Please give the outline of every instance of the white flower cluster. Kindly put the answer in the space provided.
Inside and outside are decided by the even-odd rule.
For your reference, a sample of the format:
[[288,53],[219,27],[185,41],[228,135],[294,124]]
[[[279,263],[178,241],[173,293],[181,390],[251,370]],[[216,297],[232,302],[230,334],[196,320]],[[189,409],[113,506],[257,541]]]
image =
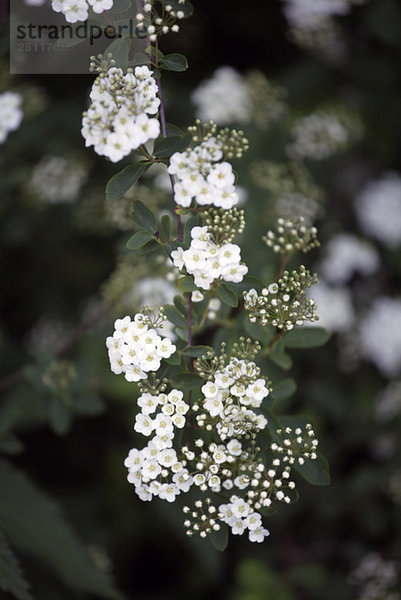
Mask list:
[[9,132],[14,131],[19,127],[23,117],[23,113],[21,109],[22,98],[20,94],[12,92],[6,92],[0,95],[0,143],[4,143],[8,136]]
[[88,174],[87,169],[80,162],[53,155],[45,155],[34,168],[32,174],[31,178],[28,184],[29,190],[47,202],[54,204],[74,202],[78,196],[81,189],[87,178]]
[[143,450],[131,449],[124,463],[128,470],[128,482],[135,484],[135,491],[141,500],[150,501],[154,495],[169,502],[174,502],[176,496],[182,492],[187,492],[193,484],[194,480],[177,456],[176,452],[172,446],[176,428],[180,429],[184,427],[189,406],[183,399],[183,392],[173,389],[169,394],[161,393],[156,396],[149,393],[143,393],[138,399],[138,404],[141,408],[141,412],[136,416],[134,429],[146,437],[154,435]]
[[361,321],[359,329],[360,347],[362,356],[368,360],[372,361],[382,373],[390,377],[396,375],[401,367],[401,298],[379,297],[373,303],[368,312]]
[[198,87],[192,94],[192,101],[197,106],[196,116],[205,122],[211,120],[220,125],[224,125],[235,122],[245,124],[250,121],[252,114],[252,103],[247,82],[236,70],[228,66],[222,66],[217,69],[211,78],[201,83]]
[[[252,362],[233,358],[223,369],[216,371],[213,380],[206,383],[201,389],[204,396],[202,403],[203,412],[197,416],[198,426],[203,427],[207,421],[214,420],[217,433],[222,441],[231,438],[262,430],[266,427],[267,420],[263,415],[255,413],[254,408],[260,408],[264,398],[268,396],[269,392],[265,379],[260,377],[260,369]],[[212,425],[206,425],[206,429],[210,429]]]
[[75,23],[79,21],[86,21],[88,18],[88,13],[90,8],[96,13],[102,13],[103,11],[111,9],[113,5],[113,0],[52,0],[52,7],[55,12],[61,12],[69,23]]
[[285,2],[284,13],[286,18],[292,26],[307,30],[316,29],[323,25],[330,17],[347,14],[350,9],[351,0],[281,0]]
[[237,535],[241,535],[247,530],[249,530],[249,541],[261,543],[266,537],[270,535],[269,531],[263,527],[261,515],[253,510],[252,506],[242,498],[235,495],[230,497],[230,503],[219,505],[219,511],[222,515],[221,520],[230,527],[232,534]]
[[84,111],[81,132],[86,141],[86,146],[93,146],[97,154],[106,156],[113,162],[117,162],[143,144],[158,137],[160,133],[160,125],[158,119],[147,116],[156,114],[161,100],[157,96],[157,84],[147,66],[135,67],[135,72],[128,71],[124,76],[122,69],[112,67],[105,73],[101,73],[94,82],[90,96],[92,103],[87,112]]
[[219,208],[230,209],[238,203],[239,198],[235,186],[235,176],[230,163],[226,161],[219,162],[223,156],[222,143],[212,136],[193,148],[182,152],[176,152],[171,156],[168,170],[169,174],[177,177],[178,181],[175,186],[174,199],[177,204],[183,207],[189,207],[194,199],[198,205],[212,205]]
[[317,160],[325,159],[330,157],[344,147],[350,141],[350,135],[348,129],[336,115],[322,110],[306,116],[298,118],[295,122],[292,129],[293,142],[288,146],[287,151],[291,158],[309,158]]
[[382,242],[385,246],[391,250],[397,248],[401,243],[401,175],[396,172],[386,172],[382,177],[377,180],[369,182],[362,190],[360,194],[355,198],[354,207],[359,224],[364,232]]
[[188,273],[194,276],[194,281],[196,286],[205,290],[209,290],[212,284],[216,279],[220,278],[228,282],[240,282],[248,271],[248,267],[243,263],[241,263],[241,253],[239,245],[228,243],[224,243],[218,247],[212,240],[207,226],[192,228],[191,233],[192,240],[189,249],[185,250],[181,247],[171,253],[171,257],[175,266],[179,269],[185,268]]
[[330,286],[320,281],[310,292],[315,302],[319,316],[319,321],[310,323],[338,333],[343,333],[348,331],[352,328],[355,318],[355,314],[349,289],[343,286],[335,287]]
[[356,271],[365,276],[373,274],[379,268],[379,256],[375,248],[368,243],[348,233],[343,233],[337,235],[330,240],[326,247],[326,253],[324,258],[321,262],[318,270],[328,281],[339,284],[344,283],[350,279]]
[[147,377],[147,372],[159,370],[162,358],[169,358],[177,349],[170,339],[159,336],[154,328],[150,327],[148,320],[144,314],[138,312],[132,321],[129,316],[115,320],[115,330],[112,336],[107,337],[106,343],[109,353],[110,364],[112,372],[116,374],[124,373],[126,380],[136,382]]

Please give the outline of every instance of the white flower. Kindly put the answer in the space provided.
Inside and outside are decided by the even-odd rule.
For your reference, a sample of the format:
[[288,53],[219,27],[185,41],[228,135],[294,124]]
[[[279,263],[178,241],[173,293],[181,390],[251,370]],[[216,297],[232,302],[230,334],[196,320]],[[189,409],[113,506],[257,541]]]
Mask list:
[[264,538],[270,535],[270,532],[266,529],[262,527],[257,527],[257,528],[250,530],[249,531],[249,540],[252,542],[256,542],[260,543],[264,541]]
[[172,390],[171,390],[167,397],[168,397],[169,402],[170,402],[175,405],[178,405],[183,399],[183,392],[180,390],[174,389]]
[[140,406],[144,415],[148,415],[155,412],[158,405],[158,399],[156,396],[152,396],[150,393],[143,393],[138,399],[138,406]]
[[229,441],[227,445],[227,449],[231,455],[236,456],[240,456],[242,452],[242,444],[238,440],[234,438]]
[[165,483],[161,485],[159,495],[160,498],[165,500],[171,503],[175,501],[176,497],[180,492],[179,488],[178,487],[175,483]]
[[64,0],[63,5],[63,9],[62,11],[66,19],[70,23],[74,23],[78,21],[83,21],[87,20],[88,16],[88,5],[86,0]]
[[[112,67],[107,73],[100,74],[94,82],[90,96],[92,103],[87,112],[83,114],[82,131],[86,146],[93,146],[98,154],[107,156],[112,162],[116,162],[146,142],[157,138],[160,133],[160,125],[157,119],[148,117],[157,112],[160,101],[157,95],[157,86],[148,68],[136,67],[135,72],[124,75],[121,69]],[[64,0],[63,4],[74,0]]]
[[168,468],[172,466],[177,460],[177,456],[175,450],[171,448],[163,450],[162,451],[158,453],[158,457],[157,459],[160,465],[164,466]]
[[113,7],[113,0],[87,0],[90,6],[91,5],[94,12],[96,13],[100,13]]
[[138,313],[132,322],[129,316],[115,320],[115,330],[112,337],[110,335],[106,340],[106,345],[109,350],[109,356],[112,371],[116,373],[124,372],[125,376],[128,381],[137,381],[146,378],[146,372],[159,370],[162,358],[168,358],[175,352],[176,348],[170,339],[160,337],[155,329],[149,329],[143,314]]
[[231,164],[227,162],[218,162],[222,157],[222,143],[213,137],[195,147],[184,152],[176,152],[171,156],[168,168],[168,173],[175,176],[178,180],[175,185],[174,196],[176,204],[185,207],[189,207],[194,199],[199,205],[212,205],[226,209],[230,209],[238,203],[239,198],[234,185],[235,179]]
[[157,341],[156,347],[156,351],[159,356],[163,358],[169,358],[176,350],[176,346],[172,343],[170,339],[166,338],[162,339],[160,337]]
[[136,471],[140,469],[143,462],[142,453],[138,450],[134,448],[130,450],[128,455],[124,462],[124,464],[129,470]]
[[244,500],[241,498],[235,497],[232,501],[232,511],[235,517],[239,518],[243,518],[248,516],[250,512],[250,507],[248,503]]
[[171,435],[174,430],[172,418],[170,416],[159,413],[156,417],[154,422],[154,426],[156,435],[163,436],[164,434]]
[[257,529],[262,527],[262,519],[260,514],[256,512],[255,512],[248,514],[248,515],[245,520],[245,524],[248,529],[251,530]]
[[245,529],[245,525],[243,520],[239,518],[234,518],[234,519],[231,525],[231,530],[232,534],[237,535],[241,535],[244,533]]
[[183,469],[177,473],[172,477],[173,481],[176,485],[179,490],[185,493],[189,491],[194,482],[193,477],[190,476],[187,469]]
[[146,459],[143,461],[142,468],[142,477],[145,479],[155,479],[161,472],[161,467],[157,461],[153,460]]
[[146,436],[149,436],[155,428],[155,424],[153,420],[149,416],[139,413],[135,418],[135,422],[134,429],[139,433],[141,433]]

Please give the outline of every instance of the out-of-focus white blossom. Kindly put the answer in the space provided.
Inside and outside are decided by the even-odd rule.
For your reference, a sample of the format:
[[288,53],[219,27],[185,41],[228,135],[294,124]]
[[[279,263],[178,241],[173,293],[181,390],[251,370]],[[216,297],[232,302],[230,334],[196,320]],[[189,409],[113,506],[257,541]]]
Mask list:
[[382,373],[390,377],[398,373],[401,367],[401,298],[392,298],[383,296],[376,299],[371,306],[367,313],[362,319],[359,325],[359,332],[361,355],[366,359],[373,362]]
[[345,332],[351,328],[354,322],[355,316],[354,309],[352,303],[350,291],[344,287],[332,287],[320,282],[311,289],[310,294],[313,298],[316,304],[319,317],[319,321],[311,324],[336,332]]
[[321,262],[318,270],[324,277],[327,281],[337,284],[341,284],[347,281],[357,272],[365,276],[372,275],[378,268],[380,263],[378,253],[372,245],[348,233],[342,233],[332,238],[327,245],[324,259]]
[[399,173],[395,172],[387,172],[380,178],[374,181],[369,182],[355,199],[354,206],[357,218],[361,229],[367,234],[377,239],[390,249],[394,249],[401,244],[401,177]]
[[58,156],[48,155],[43,157],[39,163],[34,167],[31,178],[28,185],[31,192],[37,195],[47,202],[55,204],[72,202],[77,199],[80,191],[88,176],[87,170],[84,165],[75,160],[71,160]]
[[192,94],[192,100],[196,107],[196,116],[203,121],[211,120],[220,125],[224,125],[235,122],[245,124],[250,121],[252,112],[252,105],[248,85],[245,79],[234,68],[227,66],[222,66],[217,69],[211,78],[201,83],[198,87]]
[[5,92],[0,95],[0,143],[4,143],[8,136],[9,132],[14,131],[19,127],[23,117],[23,112],[21,108],[22,98],[20,94],[12,92]]
[[351,137],[349,129],[342,119],[335,114],[324,110],[320,110],[306,116],[300,117],[296,120],[293,126],[292,131],[293,142],[288,146],[287,150],[290,157],[297,158],[309,158],[317,160],[326,159],[345,147],[349,142]]
[[347,14],[349,12],[351,3],[350,0],[281,0],[285,3],[284,8],[284,13],[286,18],[292,26],[303,29],[317,29],[328,19],[334,16]]

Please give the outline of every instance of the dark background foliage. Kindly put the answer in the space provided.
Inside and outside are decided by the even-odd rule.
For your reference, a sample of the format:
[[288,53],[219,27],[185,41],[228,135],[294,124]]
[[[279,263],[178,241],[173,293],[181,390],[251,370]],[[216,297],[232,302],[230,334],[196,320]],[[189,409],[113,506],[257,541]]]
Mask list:
[[[90,230],[77,226],[77,204],[40,207],[29,201],[23,187],[32,168],[47,153],[77,152],[91,163],[90,179],[85,189],[93,188],[98,195],[99,213],[103,210],[103,187],[118,169],[89,150],[84,155],[79,123],[93,77],[79,76],[29,76],[12,79],[12,89],[27,84],[42,87],[47,97],[47,109],[23,123],[2,148],[1,171],[1,325],[2,423],[10,419],[12,435],[2,451],[12,452],[11,462],[57,502],[99,566],[112,573],[118,588],[130,599],[163,600],[229,600],[347,600],[358,596],[347,580],[352,567],[367,553],[375,550],[388,560],[401,556],[400,508],[388,494],[388,480],[401,461],[399,445],[388,459],[374,451],[377,438],[399,439],[401,423],[399,416],[384,426],[373,419],[375,395],[386,382],[372,365],[364,364],[348,375],[337,370],[338,341],[334,336],[324,349],[292,350],[294,366],[290,373],[298,382],[298,393],[282,407],[283,412],[309,413],[314,419],[323,450],[331,465],[332,486],[317,489],[299,481],[300,502],[282,509],[267,523],[272,535],[260,546],[232,536],[228,550],[221,555],[206,542],[185,538],[179,511],[163,502],[141,503],[127,482],[123,461],[129,449],[139,442],[132,431],[135,391],[110,373],[102,339],[113,329],[111,316],[65,340],[64,357],[78,364],[83,384],[76,392],[78,402],[88,402],[67,428],[48,416],[51,401],[37,382],[35,361],[49,361],[49,356],[29,356],[26,336],[43,314],[57,316],[75,333],[81,321],[83,307],[114,269],[116,257],[125,240],[116,229]],[[230,65],[241,71],[257,68],[287,88],[293,110],[307,111],[322,102],[356,98],[367,133],[355,149],[323,164],[311,165],[314,175],[327,191],[328,202],[321,226],[323,241],[334,231],[355,228],[349,197],[339,182],[346,169],[361,165],[372,177],[384,169],[400,169],[400,98],[401,10],[397,1],[383,0],[361,6],[339,21],[348,44],[347,60],[334,64],[299,49],[288,37],[280,2],[227,3],[220,0],[195,1],[195,15],[183,24],[181,34],[166,38],[162,50],[186,54],[190,67],[186,73],[163,75],[167,101],[168,121],[184,127],[194,118],[189,92],[220,65]],[[45,600],[66,600],[80,596],[57,578],[46,563],[23,551],[20,560],[35,597]],[[258,265],[270,259],[253,242],[267,228],[257,223],[269,199],[254,190],[246,207],[249,229],[243,245],[246,263]],[[384,253],[381,280],[388,293],[400,294],[401,257]],[[277,150],[266,132],[250,156],[274,157]],[[240,172],[242,186],[249,184],[246,160]],[[28,363],[31,370],[24,379],[20,369]]]

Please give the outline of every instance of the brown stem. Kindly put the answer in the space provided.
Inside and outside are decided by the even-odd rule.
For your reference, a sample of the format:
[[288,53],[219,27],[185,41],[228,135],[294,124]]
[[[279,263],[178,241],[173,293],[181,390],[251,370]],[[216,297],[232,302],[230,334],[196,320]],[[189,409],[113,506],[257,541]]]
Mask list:
[[[161,85],[161,80],[157,78],[158,93],[160,101],[160,113],[161,129],[163,137],[165,138],[167,137],[166,128],[166,124],[164,104]],[[175,205],[175,210],[177,222],[177,241],[182,242],[183,240],[183,232],[181,216],[176,212],[179,205]],[[174,197],[175,187],[175,181],[173,175],[169,174],[173,195]],[[156,54],[155,61],[157,65],[157,45],[156,47]]]

